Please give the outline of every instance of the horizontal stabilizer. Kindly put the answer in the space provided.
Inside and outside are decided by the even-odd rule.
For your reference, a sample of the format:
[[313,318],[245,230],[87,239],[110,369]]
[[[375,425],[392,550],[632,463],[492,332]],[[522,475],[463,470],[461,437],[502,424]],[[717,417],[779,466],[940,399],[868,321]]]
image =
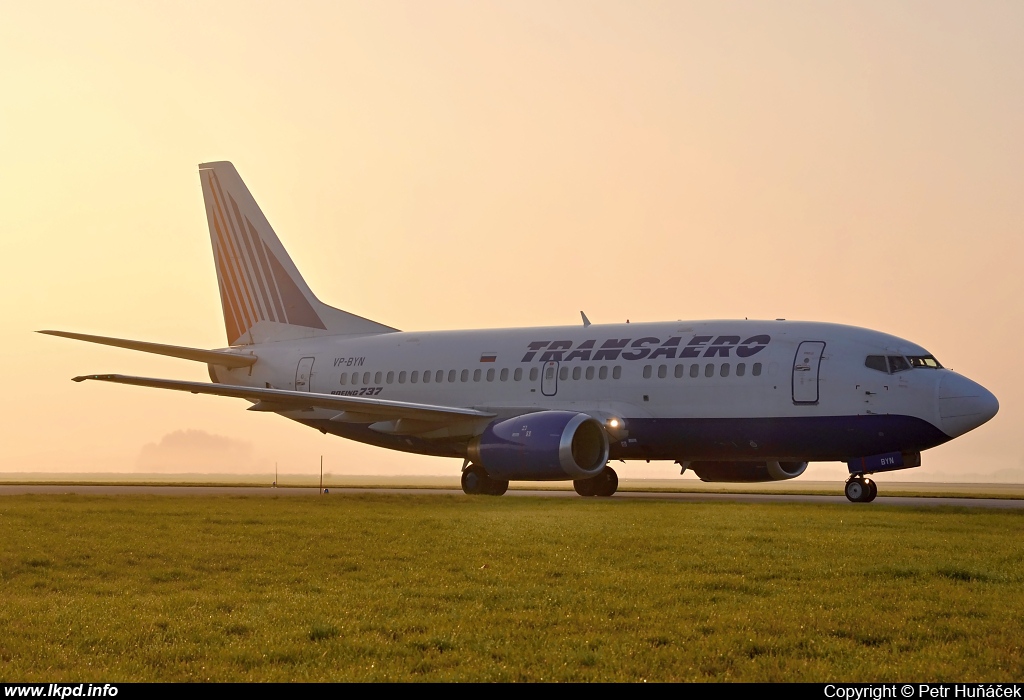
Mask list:
[[100,336],[49,330],[43,330],[39,333],[129,349],[139,351],[207,363],[232,368],[238,368],[252,366],[257,361],[257,357],[250,354],[245,355],[224,351],[200,349]]
[[212,395],[234,397],[265,403],[277,411],[305,410],[319,408],[366,415],[365,422],[372,422],[405,418],[436,423],[450,424],[471,419],[493,418],[496,414],[470,408],[452,407],[361,397],[349,397],[300,391],[258,388],[230,385],[140,377],[112,374],[77,376],[73,381],[95,380]]

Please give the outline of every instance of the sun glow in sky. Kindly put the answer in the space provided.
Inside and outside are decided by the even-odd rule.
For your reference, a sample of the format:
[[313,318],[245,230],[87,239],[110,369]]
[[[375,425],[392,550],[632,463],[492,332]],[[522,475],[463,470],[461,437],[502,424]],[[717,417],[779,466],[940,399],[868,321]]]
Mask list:
[[312,288],[325,302],[404,330],[575,324],[582,308],[594,322],[752,317],[836,321],[889,332],[923,344],[945,364],[986,385],[1001,401],[1000,415],[977,431],[926,453],[918,477],[1024,480],[1021,268],[1024,225],[1024,4],[1013,2],[404,2],[0,2],[0,265],[4,316],[0,339],[7,375],[0,417],[1,471],[130,471],[160,464],[162,444],[208,456],[220,448],[236,469],[315,471],[320,453],[334,473],[457,473],[459,462],[386,452],[333,438],[274,416],[246,412],[242,401],[68,380],[80,374],[106,371],[203,380],[205,366],[38,335],[36,329],[53,328],[203,347],[226,344],[196,164],[233,160]]

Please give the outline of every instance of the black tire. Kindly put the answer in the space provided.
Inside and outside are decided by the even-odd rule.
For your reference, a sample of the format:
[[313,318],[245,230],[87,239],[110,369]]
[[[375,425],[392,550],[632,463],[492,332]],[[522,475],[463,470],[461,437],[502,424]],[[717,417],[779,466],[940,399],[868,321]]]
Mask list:
[[486,494],[491,481],[485,471],[480,467],[476,465],[471,465],[462,473],[461,483],[463,491],[468,495],[477,495]]
[[500,480],[492,478],[489,478],[489,486],[488,495],[497,496],[503,496],[507,491],[510,483],[506,480]]
[[610,497],[617,491],[618,483],[617,473],[610,467],[606,466],[599,475],[590,481],[594,482],[594,495],[601,497]]
[[863,478],[853,478],[847,481],[844,489],[846,497],[852,502],[864,502],[864,498],[869,492],[867,485]]
[[596,489],[595,478],[588,479],[573,480],[573,486],[578,495],[585,497],[591,497],[596,495]]
[[877,485],[874,481],[870,479],[865,479],[866,483],[868,487],[868,492],[863,502],[872,502],[877,496],[878,490]]

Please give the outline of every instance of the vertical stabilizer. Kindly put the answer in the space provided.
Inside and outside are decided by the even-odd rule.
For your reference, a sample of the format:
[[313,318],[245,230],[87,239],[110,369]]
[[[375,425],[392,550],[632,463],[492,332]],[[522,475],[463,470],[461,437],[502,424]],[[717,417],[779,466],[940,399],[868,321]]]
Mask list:
[[319,301],[309,288],[231,162],[212,162],[199,167],[229,345],[238,345],[328,335],[361,335],[391,332],[395,329],[326,305]]

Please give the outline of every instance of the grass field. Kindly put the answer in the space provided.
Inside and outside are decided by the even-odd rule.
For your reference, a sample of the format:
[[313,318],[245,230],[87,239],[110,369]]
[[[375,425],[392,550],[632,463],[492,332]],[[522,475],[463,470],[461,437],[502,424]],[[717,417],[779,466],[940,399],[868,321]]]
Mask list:
[[10,496],[0,499],[0,676],[6,681],[258,680],[575,680],[1019,681],[1024,674],[1024,512],[779,504],[679,503],[367,494],[315,498]]

